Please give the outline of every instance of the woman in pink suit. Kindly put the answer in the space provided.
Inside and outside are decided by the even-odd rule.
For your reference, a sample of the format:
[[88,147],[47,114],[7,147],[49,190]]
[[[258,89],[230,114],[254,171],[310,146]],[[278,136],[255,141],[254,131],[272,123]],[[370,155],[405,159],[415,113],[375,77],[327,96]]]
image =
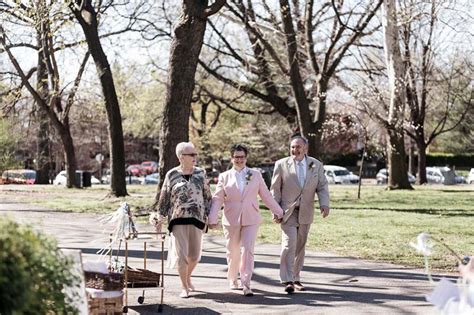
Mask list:
[[277,220],[283,217],[283,210],[273,198],[266,185],[259,171],[246,167],[246,161],[248,150],[244,145],[236,144],[231,147],[231,160],[233,168],[220,174],[217,186],[212,198],[212,203],[208,221],[210,229],[217,227],[219,211],[224,204],[224,211],[222,221],[226,241],[228,272],[228,278],[230,282],[230,289],[235,290],[240,289],[237,280],[239,271],[244,296],[253,296],[250,283],[254,267],[254,248],[259,226],[262,221],[257,196],[260,196],[264,203],[271,211]]

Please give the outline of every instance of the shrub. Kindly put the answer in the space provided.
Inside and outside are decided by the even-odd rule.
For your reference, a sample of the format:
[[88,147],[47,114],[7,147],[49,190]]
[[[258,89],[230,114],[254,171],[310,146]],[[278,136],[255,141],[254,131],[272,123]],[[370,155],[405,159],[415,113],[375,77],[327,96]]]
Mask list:
[[77,284],[78,280],[71,272],[72,262],[65,257],[58,248],[55,241],[35,231],[30,227],[20,225],[7,218],[0,218],[0,314],[41,314],[54,313],[58,314],[77,313],[76,309],[72,306],[72,299],[66,296],[63,289],[65,285],[72,286]]

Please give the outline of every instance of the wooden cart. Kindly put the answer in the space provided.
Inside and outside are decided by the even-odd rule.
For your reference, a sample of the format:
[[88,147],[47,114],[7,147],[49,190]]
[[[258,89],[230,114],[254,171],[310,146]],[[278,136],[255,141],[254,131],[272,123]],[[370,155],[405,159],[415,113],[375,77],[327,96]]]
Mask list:
[[[164,242],[167,234],[163,232],[136,232],[130,234],[123,239],[125,246],[124,259],[125,257],[124,282],[124,302],[123,313],[128,313],[128,289],[142,289],[142,294],[138,298],[138,303],[141,304],[145,301],[145,288],[156,288],[160,290],[161,297],[160,298],[160,303],[157,311],[160,313],[163,309],[164,283]],[[154,241],[161,243],[161,253],[160,257],[161,263],[159,272],[147,269],[147,240]],[[143,238],[143,268],[134,268],[129,265],[129,242],[133,240],[139,240]],[[156,236],[156,240],[152,238]]]

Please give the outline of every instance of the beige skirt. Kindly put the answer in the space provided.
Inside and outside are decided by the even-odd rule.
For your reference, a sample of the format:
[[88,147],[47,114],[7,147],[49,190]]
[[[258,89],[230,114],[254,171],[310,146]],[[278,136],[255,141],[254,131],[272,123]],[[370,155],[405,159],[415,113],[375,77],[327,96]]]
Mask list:
[[189,260],[195,260],[199,261],[201,257],[202,241],[204,232],[193,225],[174,225],[169,240],[167,266],[169,268],[175,268],[179,265],[187,265]]

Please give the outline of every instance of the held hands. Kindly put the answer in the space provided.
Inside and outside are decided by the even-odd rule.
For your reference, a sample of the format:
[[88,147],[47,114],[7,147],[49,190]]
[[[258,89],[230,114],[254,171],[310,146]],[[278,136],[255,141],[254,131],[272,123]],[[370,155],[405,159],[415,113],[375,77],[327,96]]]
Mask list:
[[329,214],[330,210],[329,207],[325,206],[321,206],[320,209],[321,213],[323,218],[326,218]]
[[282,217],[280,218],[278,218],[274,213],[273,215],[273,222],[277,224],[278,224],[282,223],[283,219]]

